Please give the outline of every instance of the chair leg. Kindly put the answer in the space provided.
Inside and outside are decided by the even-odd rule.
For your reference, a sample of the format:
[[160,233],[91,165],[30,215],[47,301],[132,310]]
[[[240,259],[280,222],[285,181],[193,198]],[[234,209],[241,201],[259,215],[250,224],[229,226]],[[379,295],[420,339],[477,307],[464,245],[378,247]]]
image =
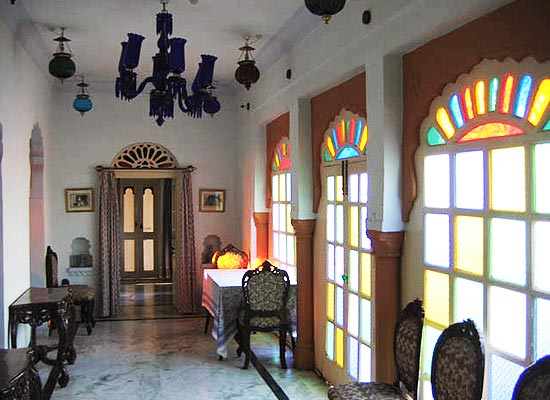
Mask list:
[[243,369],[248,369],[250,361],[251,356],[250,337],[251,332],[249,329],[245,328],[244,330],[243,341],[245,356],[245,360],[244,364]]
[[285,329],[281,329],[279,332],[279,336],[280,356],[280,360],[282,369],[287,369],[285,351],[286,353],[286,335],[287,333]]
[[204,333],[205,335],[208,331],[208,328],[211,317],[210,313],[207,312],[206,320],[205,322]]
[[[81,305],[80,303],[81,317],[82,322],[86,324],[86,328],[88,336],[89,334],[90,336],[92,332],[93,310],[94,305],[93,300],[82,300]],[[94,323],[95,325],[95,320]]]

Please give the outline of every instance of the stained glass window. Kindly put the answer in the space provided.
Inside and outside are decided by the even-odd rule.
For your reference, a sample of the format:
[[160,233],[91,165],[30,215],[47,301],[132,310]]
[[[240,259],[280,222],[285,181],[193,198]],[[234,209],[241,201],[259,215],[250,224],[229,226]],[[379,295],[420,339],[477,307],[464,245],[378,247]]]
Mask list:
[[550,188],[550,144],[548,115],[550,102],[550,78],[529,73],[484,74],[482,69],[476,71],[475,76],[462,79],[445,89],[447,95],[437,98],[423,126],[424,145],[420,150],[422,157],[420,178],[424,260],[424,302],[426,321],[422,347],[420,398],[430,398],[431,355],[438,336],[450,323],[472,318],[485,341],[487,380],[483,397],[489,400],[511,399],[514,384],[525,367],[550,351],[550,341],[546,332],[550,325],[550,271],[548,267],[550,235]]

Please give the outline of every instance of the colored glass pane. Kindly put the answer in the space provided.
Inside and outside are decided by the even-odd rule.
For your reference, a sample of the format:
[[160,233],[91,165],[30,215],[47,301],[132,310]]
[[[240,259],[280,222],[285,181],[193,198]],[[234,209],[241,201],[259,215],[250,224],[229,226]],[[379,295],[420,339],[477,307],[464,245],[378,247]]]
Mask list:
[[291,221],[291,206],[290,204],[286,204],[286,232],[291,234],[295,232],[294,231]]
[[454,303],[454,322],[462,321],[469,318],[474,321],[479,332],[484,332],[484,286],[482,283],[462,278],[456,278],[455,280]]
[[339,143],[337,134],[336,129],[333,129],[332,132],[332,138],[335,150],[337,152],[339,151],[340,143]]
[[543,131],[550,131],[550,119],[549,119],[543,128]]
[[529,100],[529,96],[532,88],[533,78],[529,75],[524,75],[520,81],[519,87],[516,99],[516,103],[514,113],[518,118],[524,118],[526,113],[528,100]]
[[335,313],[335,285],[331,283],[327,283],[326,312],[327,318],[330,320],[334,321]]
[[342,329],[338,328],[336,328],[335,342],[336,346],[336,364],[341,368],[343,368],[344,364],[344,333]]
[[446,273],[441,273],[429,270],[425,270],[425,274],[424,289],[425,287],[424,298],[425,318],[435,324],[445,329],[449,324],[449,277]]
[[328,160],[334,159],[336,152],[334,143],[333,138],[329,136],[328,138],[327,136],[326,145],[327,149],[330,156],[330,159]]
[[124,209],[123,216],[124,220],[123,224],[125,233],[132,233],[135,229],[135,225],[134,192],[132,188],[126,188],[124,192],[123,199],[123,205]]
[[290,169],[291,163],[290,156],[289,158],[288,156],[283,158],[279,167],[280,170],[286,170]]
[[371,295],[371,255],[367,253],[361,253],[361,294],[370,297]]
[[357,340],[352,337],[348,338],[348,374],[354,379],[358,379],[358,372],[359,366],[358,362],[359,350],[359,344]]
[[464,105],[466,111],[465,116],[466,114],[466,120],[470,120],[474,118],[474,110],[472,96],[470,88],[466,88],[463,93]]
[[125,239],[124,242],[124,272],[134,272],[135,270],[135,240],[131,239]]
[[535,209],[537,212],[546,214],[550,213],[550,185],[547,184],[550,182],[550,143],[544,143],[535,145],[535,163],[534,167],[535,171],[535,199],[534,197]]
[[346,128],[345,121],[343,120],[341,120],[339,125],[338,126],[337,135],[338,139],[338,143],[339,147],[346,143]]
[[278,170],[279,170],[280,166],[280,158],[279,153],[278,151],[275,155],[274,163],[275,165],[275,169]]
[[337,326],[342,327],[343,327],[344,323],[344,291],[342,287],[337,286],[335,287],[336,291],[335,306],[336,307],[335,312],[335,322]]
[[449,216],[445,214],[435,214],[429,213],[425,215],[424,222],[424,230],[425,262],[428,264],[445,268],[449,268]]
[[288,172],[287,174],[286,172],[286,200],[287,202],[291,202],[292,200],[292,174]]
[[273,236],[273,254],[274,258],[279,259],[280,254],[279,249],[279,235],[278,233],[274,233]]
[[356,205],[349,208],[349,235],[350,233],[349,240],[351,247],[359,247],[359,209]]
[[492,210],[515,211],[521,212],[525,211],[525,152],[524,147],[515,147],[513,148],[496,149],[491,151],[490,170],[490,202]]
[[367,203],[368,199],[368,173],[361,173],[360,178],[360,202],[363,203]]
[[510,400],[514,396],[512,396],[515,384],[523,371],[524,367],[499,356],[495,355],[491,355],[489,364],[489,398],[492,400]]
[[359,292],[359,252],[356,250],[349,250],[349,257],[348,262],[349,266],[348,273],[348,290],[355,292]]
[[455,233],[454,237],[455,243],[455,268],[459,270],[479,276],[483,275],[484,249],[484,228],[483,218],[479,217],[461,216],[455,217]]
[[279,207],[279,231],[285,232],[286,230],[286,224],[287,220],[286,215],[286,208],[284,203],[281,203],[273,205]]
[[449,154],[439,154],[437,155],[431,155],[424,158],[424,203],[426,207],[448,208],[450,204],[450,158]]
[[352,119],[347,121],[348,128],[348,143],[354,145],[355,141],[355,138],[357,134],[356,127],[357,123],[356,119]]
[[372,246],[372,242],[367,233],[368,232],[367,223],[367,214],[368,212],[367,207],[361,207],[361,248],[364,250],[371,250]]
[[286,175],[284,174],[280,174],[279,177],[279,201],[285,201],[286,199]]
[[370,382],[372,379],[371,374],[372,366],[371,358],[372,360],[371,352],[371,348],[364,344],[360,344],[360,351],[359,358],[360,356],[359,377],[359,381],[364,382]]
[[364,343],[370,344],[372,339],[372,303],[367,299],[361,299],[361,339]]
[[452,138],[455,134],[455,129],[451,121],[448,113],[445,108],[442,107],[437,110],[436,115],[436,119],[440,127],[443,131],[447,139]]
[[154,262],[154,240],[152,239],[146,239],[144,240],[143,241],[143,270],[146,271],[154,271],[155,267]]
[[142,214],[143,232],[149,233],[154,232],[154,196],[153,192],[151,188],[146,188],[143,193],[142,206]]
[[364,126],[362,130],[360,141],[357,147],[360,153],[363,153],[366,147],[368,140],[368,127],[366,126]]
[[335,199],[335,177],[333,176],[328,176],[327,179],[327,189],[326,187],[327,195],[327,200],[333,202]]
[[345,273],[344,255],[345,251],[344,252],[344,247],[340,246],[336,246],[336,251],[335,266],[336,271],[335,282],[340,285],[344,285],[345,282],[343,278]]
[[514,83],[514,77],[508,74],[504,79],[504,84],[502,88],[502,92],[500,97],[501,101],[500,109],[502,113],[506,114],[510,112],[511,100],[512,91]]
[[359,297],[355,294],[350,293],[348,296],[348,314],[347,329],[349,333],[353,336],[358,337],[359,335]]
[[[491,345],[505,352],[516,356],[522,359],[525,357],[526,349],[527,300],[525,294],[515,291],[495,286],[489,287],[489,299],[488,328],[490,341]],[[510,316],[513,316],[513,323],[510,323]]]
[[[460,102],[458,94],[454,93],[451,97],[449,106],[450,106],[451,113],[456,126],[460,129],[464,124],[464,120],[462,112],[460,105]],[[430,130],[435,128],[432,127]]]
[[476,107],[477,116],[478,115],[484,115],[486,112],[486,96],[485,83],[482,79],[476,83],[475,89]]
[[272,176],[272,201],[275,201],[273,202],[279,201],[279,185],[278,183],[279,175],[276,174]]
[[324,154],[323,158],[325,162],[329,162],[332,161],[333,158],[330,155],[328,151],[329,150],[326,150],[322,153]]
[[550,293],[550,270],[549,266],[550,258],[550,246],[547,244],[550,243],[550,222],[544,221],[538,221],[534,223],[533,236],[533,285],[536,289]]
[[336,242],[342,244],[344,241],[344,209],[343,205],[337,205],[336,210]]
[[524,285],[526,282],[526,226],[525,221],[496,218],[492,218],[490,224],[490,275],[493,279],[513,284]]
[[344,201],[343,188],[343,179],[342,175],[338,175],[336,178],[336,201],[338,202],[342,202]]
[[432,126],[428,131],[426,135],[427,139],[427,143],[431,146],[435,146],[442,145],[446,143],[445,141],[439,132],[436,128]]
[[335,328],[333,324],[329,322],[327,322],[326,327],[326,344],[325,348],[327,357],[329,360],[334,361],[334,346],[335,332]]
[[359,175],[357,174],[352,174],[349,176],[348,183],[348,199],[350,203],[357,203],[359,200]]
[[272,227],[273,231],[278,231],[279,229],[279,208],[277,203],[274,203],[272,206]]
[[328,204],[327,207],[326,231],[327,239],[328,241],[333,242],[335,241],[335,208],[334,204]]
[[286,235],[285,235],[281,233],[279,235],[279,256],[278,258],[280,262],[286,263],[287,261],[287,256],[286,239]]
[[489,112],[493,112],[496,110],[498,94],[499,82],[498,78],[492,78],[490,82],[489,101],[489,106],[488,104]]
[[496,138],[499,137],[523,135],[524,131],[520,128],[514,125],[507,123],[493,122],[482,124],[477,126],[467,132],[461,137],[456,141],[459,143]]
[[327,263],[327,278],[330,282],[335,280],[335,246],[332,244],[327,244],[326,265]]
[[537,126],[541,119],[544,113],[547,108],[550,101],[550,79],[544,79],[540,84],[535,95],[535,98],[528,117],[528,121],[534,126]]
[[342,160],[355,157],[360,156],[360,154],[356,149],[352,147],[346,146],[341,149],[336,157],[337,160]]
[[455,158],[455,195],[456,207],[464,209],[470,209],[481,210],[484,206],[484,157],[482,151],[469,151],[465,152],[456,153]]
[[362,137],[364,131],[363,128],[363,122],[362,120],[358,120],[356,127],[356,131],[354,143],[355,146],[358,147]]
[[535,323],[536,353],[534,358],[537,359],[549,354],[550,354],[550,335],[547,334],[550,332],[550,300],[538,298],[535,303]]
[[[443,330],[437,329],[432,326],[426,324],[424,326],[424,330],[421,343],[422,349],[421,355],[422,359],[422,374],[428,378],[428,381],[431,373],[431,367],[432,357],[436,343],[439,337]],[[429,393],[431,396],[431,390]]]

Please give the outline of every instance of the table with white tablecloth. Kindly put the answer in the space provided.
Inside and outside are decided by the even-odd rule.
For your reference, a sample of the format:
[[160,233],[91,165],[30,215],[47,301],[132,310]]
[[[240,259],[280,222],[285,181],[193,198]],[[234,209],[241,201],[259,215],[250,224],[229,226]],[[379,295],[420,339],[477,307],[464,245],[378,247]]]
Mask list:
[[[217,354],[223,358],[227,358],[227,345],[230,339],[234,337],[237,331],[237,319],[239,311],[244,303],[244,297],[242,289],[242,278],[247,269],[205,269],[203,272],[202,306],[206,308],[213,318],[212,336],[217,340]],[[296,281],[291,279],[291,286],[289,292],[288,306],[291,323],[292,332],[295,332],[296,320]]]

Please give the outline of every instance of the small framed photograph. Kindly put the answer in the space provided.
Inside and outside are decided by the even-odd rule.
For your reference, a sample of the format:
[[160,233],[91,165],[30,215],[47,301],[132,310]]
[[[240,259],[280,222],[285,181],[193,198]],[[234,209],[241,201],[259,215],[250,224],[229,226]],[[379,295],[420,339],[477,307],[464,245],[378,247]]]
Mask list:
[[221,189],[199,189],[199,212],[225,212],[225,190]]
[[94,211],[93,190],[92,188],[86,188],[82,189],[65,189],[65,200],[66,212],[90,212]]

